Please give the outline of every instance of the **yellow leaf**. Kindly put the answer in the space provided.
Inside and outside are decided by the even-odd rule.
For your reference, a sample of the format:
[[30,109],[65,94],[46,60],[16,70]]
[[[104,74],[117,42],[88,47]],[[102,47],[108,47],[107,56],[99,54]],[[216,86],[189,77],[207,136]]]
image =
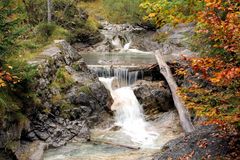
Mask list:
[[155,17],[156,15],[156,13],[150,13],[148,16],[151,18]]

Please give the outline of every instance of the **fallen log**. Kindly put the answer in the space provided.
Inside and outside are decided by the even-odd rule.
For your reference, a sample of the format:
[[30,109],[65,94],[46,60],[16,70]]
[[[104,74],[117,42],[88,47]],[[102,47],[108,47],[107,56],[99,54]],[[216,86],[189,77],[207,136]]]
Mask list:
[[155,54],[160,70],[160,73],[163,75],[167,82],[170,88],[175,106],[177,109],[179,116],[181,125],[185,132],[192,132],[194,129],[194,127],[191,122],[190,116],[181,99],[177,94],[177,85],[174,79],[169,66],[166,63],[164,59],[162,53],[161,55],[160,51],[156,51]]
[[120,144],[111,142],[103,141],[96,140],[92,140],[90,141],[94,144],[105,144],[118,147],[122,147],[134,150],[139,150],[140,148],[140,147],[125,145],[127,144]]

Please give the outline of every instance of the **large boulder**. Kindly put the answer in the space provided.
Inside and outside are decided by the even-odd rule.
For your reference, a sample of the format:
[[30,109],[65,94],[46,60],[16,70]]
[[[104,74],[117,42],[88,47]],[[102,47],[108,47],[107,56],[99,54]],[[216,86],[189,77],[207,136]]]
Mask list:
[[238,159],[240,145],[239,144],[239,135],[235,132],[227,131],[220,130],[213,126],[199,126],[195,131],[184,136],[170,141],[164,146],[162,152],[156,155],[153,159],[156,160],[164,160],[169,159],[173,160],[188,159],[194,160],[205,159]]
[[157,112],[155,113],[166,111],[168,111],[174,107],[174,105],[171,94],[170,90],[164,81],[147,81],[141,80],[143,81],[139,81],[134,85],[133,89],[136,96],[140,103],[143,107],[146,114],[150,114],[152,112]]

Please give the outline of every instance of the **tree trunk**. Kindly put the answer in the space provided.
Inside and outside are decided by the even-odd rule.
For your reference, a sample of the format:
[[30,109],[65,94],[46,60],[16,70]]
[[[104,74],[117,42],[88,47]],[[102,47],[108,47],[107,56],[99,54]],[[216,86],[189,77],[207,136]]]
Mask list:
[[48,13],[48,23],[52,22],[51,21],[52,16],[51,12],[52,6],[52,1],[50,0],[47,1]]
[[172,75],[170,68],[166,63],[162,55],[158,50],[155,54],[156,58],[158,62],[158,64],[160,68],[160,72],[165,78],[170,88],[174,102],[175,106],[177,109],[179,114],[180,122],[185,132],[192,132],[194,129],[194,127],[191,122],[190,117],[188,112],[184,106],[183,102],[182,101],[179,96],[178,96],[176,92],[177,90],[177,85]]

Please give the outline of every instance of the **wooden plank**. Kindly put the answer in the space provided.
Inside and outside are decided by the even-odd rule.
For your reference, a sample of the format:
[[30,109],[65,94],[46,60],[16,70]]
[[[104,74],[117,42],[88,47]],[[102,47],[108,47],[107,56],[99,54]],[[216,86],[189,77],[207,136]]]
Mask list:
[[191,122],[190,116],[181,99],[177,94],[177,88],[178,88],[176,83],[171,72],[170,68],[166,63],[164,59],[162,53],[161,55],[160,51],[156,51],[155,54],[160,70],[160,72],[165,78],[170,88],[174,102],[175,106],[177,109],[179,116],[181,125],[185,132],[192,132],[194,129],[194,127]]

